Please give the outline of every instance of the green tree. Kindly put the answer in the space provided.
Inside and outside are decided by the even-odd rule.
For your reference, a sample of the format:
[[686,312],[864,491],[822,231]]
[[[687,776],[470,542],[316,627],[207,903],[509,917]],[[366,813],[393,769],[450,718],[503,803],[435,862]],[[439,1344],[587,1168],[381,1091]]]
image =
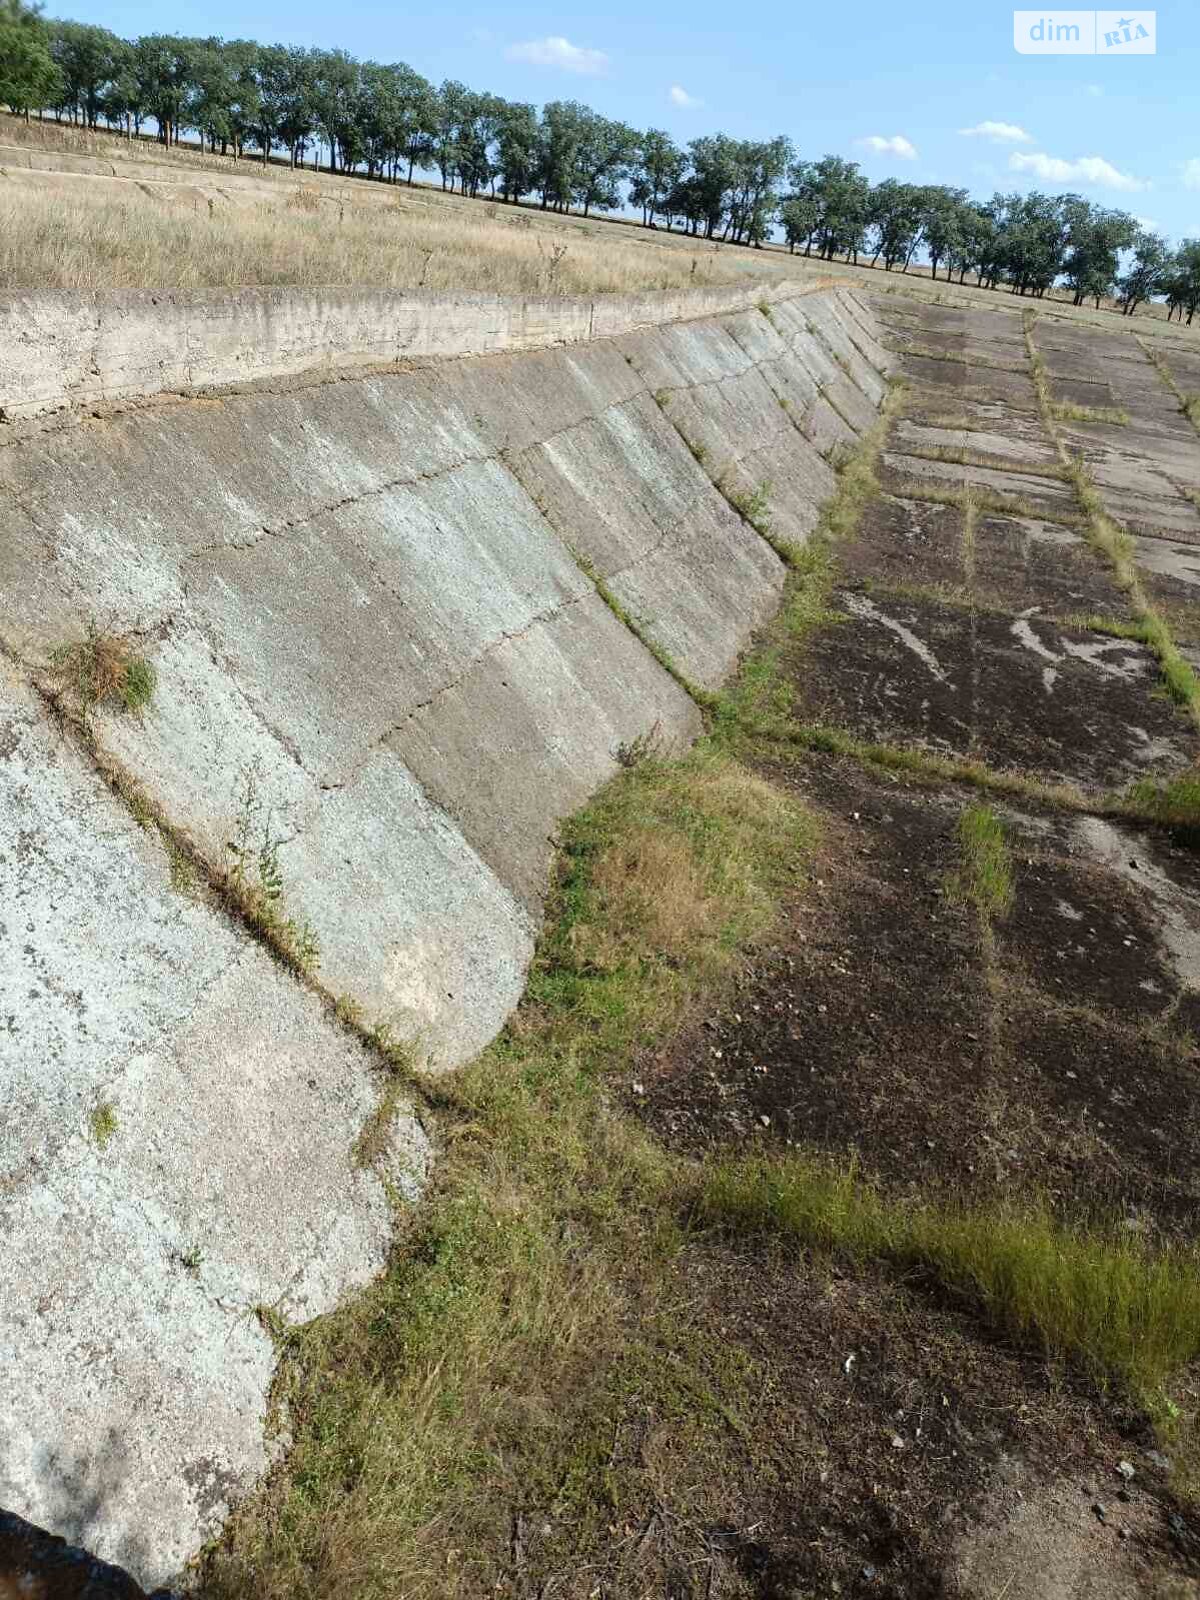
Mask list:
[[30,110],[59,102],[65,91],[64,79],[50,52],[49,43],[37,11],[20,0],[0,0],[0,102],[29,120]]
[[538,170],[539,132],[537,108],[529,103],[501,102],[497,131],[495,166],[505,201],[516,203],[536,187]]
[[1073,210],[1069,222],[1069,248],[1063,265],[1068,287],[1072,290],[1076,307],[1092,297],[1098,307],[1102,297],[1112,293],[1118,273],[1120,253],[1132,245],[1137,232],[1137,222],[1125,212],[1109,210],[1083,202]]
[[627,177],[637,152],[638,136],[635,130],[622,122],[607,118],[585,107],[580,107],[577,119],[577,135],[571,183],[571,195],[586,217],[593,206],[603,209],[613,209],[620,204],[620,185]]
[[68,21],[56,21],[48,27],[50,52],[63,78],[65,100],[85,126],[93,129],[97,126],[106,87],[119,72],[128,53],[128,47],[116,35],[101,27]]
[[1163,289],[1168,301],[1168,321],[1177,313],[1181,322],[1186,310],[1187,324],[1191,325],[1196,311],[1200,304],[1200,239],[1190,238],[1183,240],[1175,254],[1171,267],[1163,284]]
[[1137,234],[1132,245],[1133,259],[1118,281],[1118,287],[1123,315],[1133,316],[1139,306],[1161,291],[1176,268],[1166,238],[1150,229],[1141,229]]
[[[930,186],[925,189],[921,220],[921,230],[931,267],[931,277],[936,280],[939,263],[950,258],[961,245],[969,211],[967,191],[944,186]],[[947,272],[948,278],[952,269],[948,263]]]
[[687,167],[687,157],[666,131],[651,129],[640,136],[634,160],[630,196],[631,202],[642,209],[644,226],[650,224],[656,216],[664,212],[666,199],[682,178]]
[[187,125],[186,115],[190,91],[194,83],[195,41],[171,35],[150,35],[138,39],[134,45],[132,67],[138,81],[137,93],[146,115],[153,116],[158,125],[159,139],[168,147],[175,143],[182,128]]

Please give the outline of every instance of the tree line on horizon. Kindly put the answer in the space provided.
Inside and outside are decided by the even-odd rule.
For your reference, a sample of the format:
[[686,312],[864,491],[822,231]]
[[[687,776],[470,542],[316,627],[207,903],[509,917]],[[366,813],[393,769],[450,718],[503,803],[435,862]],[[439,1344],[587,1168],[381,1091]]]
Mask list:
[[702,238],[758,248],[781,232],[790,251],[905,270],[922,254],[933,273],[1038,297],[1063,281],[1077,304],[1115,296],[1126,315],[1156,297],[1190,324],[1200,303],[1200,239],[1186,239],[1177,247],[1124,211],[1100,206],[1076,194],[996,193],[987,201],[973,200],[965,189],[887,179],[873,185],[854,161],[833,155],[802,160],[788,137],[745,141],[720,133],[700,136],[683,147],[662,129],[638,130],[575,101],[513,102],[450,80],[436,87],[406,63],[361,62],[344,51],[159,34],[126,40],[97,25],[44,19],[25,0],[0,0],[0,101],[18,114],[43,113],[88,129],[119,129],[131,140],[149,122],[167,148],[194,131],[204,149],[241,159],[252,150],[264,164],[280,151],[298,168],[311,150],[326,150],[329,171],[412,184],[414,171],[438,172],[443,189],[563,212],[613,211],[626,203],[641,210],[643,225],[683,230]]

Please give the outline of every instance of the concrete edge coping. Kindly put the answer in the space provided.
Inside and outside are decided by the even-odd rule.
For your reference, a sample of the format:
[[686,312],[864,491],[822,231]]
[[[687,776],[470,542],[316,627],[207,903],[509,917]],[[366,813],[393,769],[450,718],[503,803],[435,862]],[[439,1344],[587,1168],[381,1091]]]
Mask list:
[[589,297],[504,296],[473,293],[282,287],[235,290],[25,291],[0,297],[0,423],[167,395],[192,394],[270,379],[421,360],[519,352],[615,337],[665,324],[705,319],[842,287],[840,280],[825,277],[811,282],[750,283],[704,288]]

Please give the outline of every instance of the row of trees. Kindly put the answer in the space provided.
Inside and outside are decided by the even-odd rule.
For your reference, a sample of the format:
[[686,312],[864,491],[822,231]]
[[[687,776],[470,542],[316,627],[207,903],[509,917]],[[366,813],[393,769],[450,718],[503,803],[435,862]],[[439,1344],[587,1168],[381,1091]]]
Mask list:
[[755,142],[713,133],[681,147],[664,130],[639,131],[575,101],[553,101],[541,109],[448,82],[436,87],[405,63],[360,62],[341,51],[160,35],[128,41],[94,25],[39,19],[22,0],[0,0],[0,100],[19,112],[49,108],[60,118],[94,129],[103,123],[133,136],[150,122],[166,146],[193,131],[206,148],[236,157],[286,155],[294,166],[319,150],[332,171],[358,172],[375,179],[412,181],[415,170],[436,171],[444,188],[516,202],[535,197],[548,209],[610,210],[626,202],[640,209],[645,226],[680,227],[705,238],[761,247],[780,227],[790,249],[907,270],[914,259],[927,259],[933,272],[1038,296],[1063,280],[1078,303],[1115,294],[1128,314],[1149,298],[1166,295],[1173,313],[1192,318],[1200,302],[1200,241],[1187,240],[1177,251],[1126,213],[1098,206],[1077,195],[999,194],[979,203],[963,189],[886,181],[872,185],[856,164],[838,156],[800,160],[787,137]]
[[965,190],[943,185],[915,185],[889,179],[872,186],[854,162],[830,155],[817,162],[794,162],[788,167],[792,188],[780,201],[779,218],[790,248],[826,256],[844,255],[856,262],[864,251],[890,271],[899,264],[905,270],[920,250],[936,279],[940,267],[963,283],[969,273],[984,287],[1009,286],[1015,293],[1042,296],[1054,285],[1064,281],[1076,304],[1116,294],[1126,315],[1160,293],[1190,321],[1200,303],[1200,241],[1187,240],[1173,253],[1164,238],[1124,211],[1101,207],[1077,195],[995,194],[986,202],[973,201]]

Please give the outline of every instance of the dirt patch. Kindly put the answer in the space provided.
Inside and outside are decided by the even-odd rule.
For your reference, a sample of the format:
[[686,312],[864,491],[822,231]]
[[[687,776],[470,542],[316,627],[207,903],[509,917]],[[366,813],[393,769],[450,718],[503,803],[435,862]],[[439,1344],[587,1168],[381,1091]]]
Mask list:
[[1156,694],[1157,670],[1151,655],[1137,643],[1059,626],[1034,615],[1008,618],[921,598],[872,596],[843,588],[832,602],[846,620],[819,633],[793,675],[796,691],[795,714],[800,720],[838,725],[863,738],[917,744],[938,752],[977,756],[991,764],[1107,788],[1152,770],[1177,769],[1187,763],[1186,725],[1171,703]]

